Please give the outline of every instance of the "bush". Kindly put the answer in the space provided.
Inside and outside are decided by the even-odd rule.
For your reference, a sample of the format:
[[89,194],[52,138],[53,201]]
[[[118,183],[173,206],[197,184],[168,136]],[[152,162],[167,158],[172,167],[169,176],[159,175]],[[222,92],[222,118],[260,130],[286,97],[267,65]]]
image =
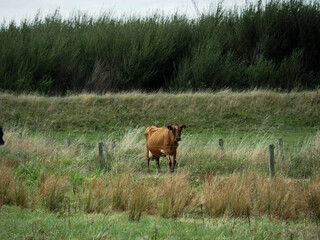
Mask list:
[[93,91],[100,93],[132,89],[152,90],[163,89],[190,89],[194,90],[206,88],[219,89],[228,87],[236,89],[253,88],[257,86],[286,89],[301,88],[314,88],[320,85],[319,61],[319,41],[320,31],[318,25],[320,18],[320,4],[316,1],[307,2],[303,0],[282,1],[277,0],[268,2],[264,6],[260,0],[255,5],[249,3],[240,12],[223,10],[221,5],[213,12],[209,12],[198,19],[189,20],[186,16],[175,15],[168,17],[156,15],[141,18],[129,17],[125,19],[113,19],[107,15],[102,15],[96,18],[90,17],[85,14],[78,14],[64,21],[58,11],[45,17],[38,15],[32,20],[26,19],[19,24],[11,21],[8,25],[2,24],[0,30],[0,89],[23,92],[36,91],[47,94],[65,94],[69,92]]

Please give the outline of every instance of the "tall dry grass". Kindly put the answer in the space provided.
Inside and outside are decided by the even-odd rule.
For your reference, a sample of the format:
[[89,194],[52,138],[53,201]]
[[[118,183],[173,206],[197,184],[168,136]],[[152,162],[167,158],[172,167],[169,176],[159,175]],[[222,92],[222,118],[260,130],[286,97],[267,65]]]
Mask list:
[[172,175],[165,176],[164,178],[157,188],[158,209],[160,216],[167,218],[176,218],[182,216],[188,209],[188,208],[192,207],[193,201],[195,197],[195,191],[192,187],[192,182],[190,181],[189,174],[184,172],[181,172],[176,174]]
[[68,183],[68,179],[70,179],[66,176],[62,176],[50,175],[47,179],[46,178],[40,186],[40,193],[43,199],[44,203],[44,204],[49,211],[56,211],[62,208],[64,203],[65,203],[65,198],[66,194],[70,189],[70,184]]
[[89,190],[87,195],[85,198],[84,206],[87,213],[91,213],[95,212],[98,213],[106,211],[106,208],[109,206],[110,202],[107,196],[107,183],[106,179],[102,178],[97,178],[99,179],[93,179],[89,187]]
[[156,199],[155,190],[146,179],[138,179],[132,184],[131,188],[130,197],[128,202],[129,220],[134,221],[139,221],[143,213],[153,213],[157,211],[155,211],[156,205]]
[[297,219],[301,217],[305,217],[307,212],[309,216],[317,216],[319,209],[319,202],[320,186],[317,181],[310,181],[297,180],[289,181],[284,178],[277,178],[270,180],[255,173],[245,173],[241,174],[232,174],[231,176],[210,178],[204,183],[204,187],[200,194],[202,203],[207,213],[210,217],[214,217],[223,215],[240,216],[244,216],[248,214],[255,215],[266,215],[277,218],[286,219]]
[[4,204],[14,204],[21,207],[26,208],[27,206],[28,200],[27,191],[24,183],[17,179],[14,174],[11,168],[3,167],[0,170],[0,207]]
[[245,182],[249,179],[240,178],[236,175],[231,175],[230,177],[222,178],[215,177],[208,180],[204,183],[203,189],[201,193],[201,203],[210,217],[221,216],[225,214],[229,214],[236,217],[245,215],[247,210],[250,206],[251,198],[251,194],[252,188]]
[[301,197],[303,197],[305,201],[306,207],[306,211],[310,216],[318,221],[320,221],[320,181],[319,177],[317,177],[313,179],[312,180],[304,189],[304,191],[301,195]]

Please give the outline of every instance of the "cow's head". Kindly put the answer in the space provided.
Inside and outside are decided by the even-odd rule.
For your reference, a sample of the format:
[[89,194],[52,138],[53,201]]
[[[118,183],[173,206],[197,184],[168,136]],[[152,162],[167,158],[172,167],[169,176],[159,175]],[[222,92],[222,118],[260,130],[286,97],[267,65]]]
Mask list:
[[166,127],[171,131],[172,131],[174,138],[175,141],[180,141],[181,139],[181,133],[182,129],[186,128],[186,125],[181,125],[181,126],[177,123],[174,124],[174,125]]
[[0,145],[4,145],[5,143],[2,137],[3,137],[4,134],[2,130],[2,128],[0,125]]

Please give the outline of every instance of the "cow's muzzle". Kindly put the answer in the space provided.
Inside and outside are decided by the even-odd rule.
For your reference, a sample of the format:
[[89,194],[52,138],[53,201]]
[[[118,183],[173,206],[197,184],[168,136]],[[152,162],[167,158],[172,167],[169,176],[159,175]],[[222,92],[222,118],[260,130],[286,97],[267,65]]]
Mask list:
[[181,137],[178,137],[174,139],[177,141],[181,141]]

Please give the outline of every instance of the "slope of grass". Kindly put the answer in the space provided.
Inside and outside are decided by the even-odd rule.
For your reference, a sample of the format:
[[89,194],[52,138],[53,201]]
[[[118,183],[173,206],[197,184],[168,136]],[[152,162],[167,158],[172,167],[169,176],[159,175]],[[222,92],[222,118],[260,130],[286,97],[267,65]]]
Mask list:
[[103,96],[85,94],[76,96],[64,97],[44,97],[32,95],[20,95],[0,94],[0,123],[4,126],[22,126],[32,130],[47,132],[84,133],[101,132],[113,132],[118,135],[125,128],[154,125],[161,126],[166,126],[175,122],[186,124],[190,133],[206,132],[210,129],[229,129],[240,128],[246,130],[262,129],[266,130],[272,127],[287,129],[291,127],[300,128],[319,128],[320,104],[320,95],[319,91],[283,93],[278,93],[270,91],[260,91],[238,92],[223,91],[216,93],[166,93],[146,94],[137,92],[101,95]]

